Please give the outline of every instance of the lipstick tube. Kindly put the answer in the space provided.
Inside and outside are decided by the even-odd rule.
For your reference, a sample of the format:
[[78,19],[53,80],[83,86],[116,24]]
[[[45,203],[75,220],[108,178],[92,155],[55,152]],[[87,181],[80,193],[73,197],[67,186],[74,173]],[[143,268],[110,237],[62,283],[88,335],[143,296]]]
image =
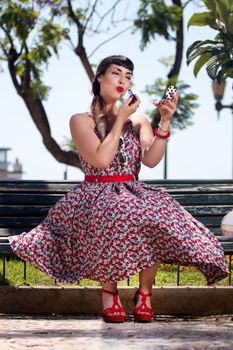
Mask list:
[[129,89],[128,90],[129,95],[133,98],[132,99],[129,104],[129,106],[130,106],[137,101],[137,97],[135,95],[132,91],[133,90]]

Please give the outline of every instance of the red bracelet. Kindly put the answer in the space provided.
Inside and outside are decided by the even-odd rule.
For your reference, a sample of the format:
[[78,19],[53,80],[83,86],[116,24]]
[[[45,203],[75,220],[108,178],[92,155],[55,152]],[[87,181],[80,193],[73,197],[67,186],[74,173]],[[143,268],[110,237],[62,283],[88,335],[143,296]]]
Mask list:
[[167,133],[168,134],[162,135],[159,133],[159,128],[156,128],[154,131],[155,136],[157,136],[159,138],[166,140],[170,137],[171,133],[171,132],[169,129]]

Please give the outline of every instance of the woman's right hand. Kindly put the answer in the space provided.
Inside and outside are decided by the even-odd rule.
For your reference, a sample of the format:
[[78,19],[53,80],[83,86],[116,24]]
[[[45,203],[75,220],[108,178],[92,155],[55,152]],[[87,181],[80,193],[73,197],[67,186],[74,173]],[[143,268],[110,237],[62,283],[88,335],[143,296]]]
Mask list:
[[131,103],[132,98],[130,95],[120,108],[118,112],[118,118],[120,118],[124,121],[122,122],[126,122],[131,114],[135,113],[141,101],[137,95],[135,95],[137,99],[133,104],[129,105],[130,101]]

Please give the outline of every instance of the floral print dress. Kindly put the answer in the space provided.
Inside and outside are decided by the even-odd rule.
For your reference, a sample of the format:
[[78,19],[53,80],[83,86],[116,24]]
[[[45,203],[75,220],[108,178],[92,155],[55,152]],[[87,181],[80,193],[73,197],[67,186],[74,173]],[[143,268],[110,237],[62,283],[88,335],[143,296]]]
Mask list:
[[122,280],[133,275],[137,272],[148,268],[158,261],[186,265],[197,266],[206,278],[209,285],[229,275],[222,247],[216,237],[201,223],[193,217],[174,199],[162,188],[148,185],[136,179],[140,170],[140,155],[141,149],[138,137],[130,120],[126,123],[124,132],[120,139],[118,151],[107,169],[98,169],[88,163],[80,156],[82,169],[86,175],[95,175],[106,176],[127,174],[135,176],[135,181],[121,182],[93,183],[85,181],[73,188],[50,209],[46,218],[36,227],[30,231],[8,238],[14,253],[24,260],[50,275],[55,281],[73,283],[86,278],[108,283]]

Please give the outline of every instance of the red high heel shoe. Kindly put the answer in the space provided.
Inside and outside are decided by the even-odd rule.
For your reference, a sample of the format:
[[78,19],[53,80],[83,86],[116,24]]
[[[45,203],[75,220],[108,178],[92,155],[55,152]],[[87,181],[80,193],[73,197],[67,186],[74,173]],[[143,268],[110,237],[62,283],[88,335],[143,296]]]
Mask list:
[[[107,293],[113,295],[113,303],[112,307],[106,308],[107,309],[103,310],[102,315],[104,321],[110,323],[108,322],[115,323],[120,322],[124,322],[126,317],[126,314],[123,308],[119,303],[118,296],[118,292],[111,292],[107,290],[103,289],[102,288],[102,293]],[[113,314],[117,312],[119,314],[115,315],[117,314]]]
[[151,322],[155,313],[153,309],[149,308],[146,304],[146,298],[152,296],[152,293],[144,293],[139,290],[137,290],[134,297],[134,302],[136,306],[139,296],[140,294],[141,298],[141,304],[134,309],[134,322]]

